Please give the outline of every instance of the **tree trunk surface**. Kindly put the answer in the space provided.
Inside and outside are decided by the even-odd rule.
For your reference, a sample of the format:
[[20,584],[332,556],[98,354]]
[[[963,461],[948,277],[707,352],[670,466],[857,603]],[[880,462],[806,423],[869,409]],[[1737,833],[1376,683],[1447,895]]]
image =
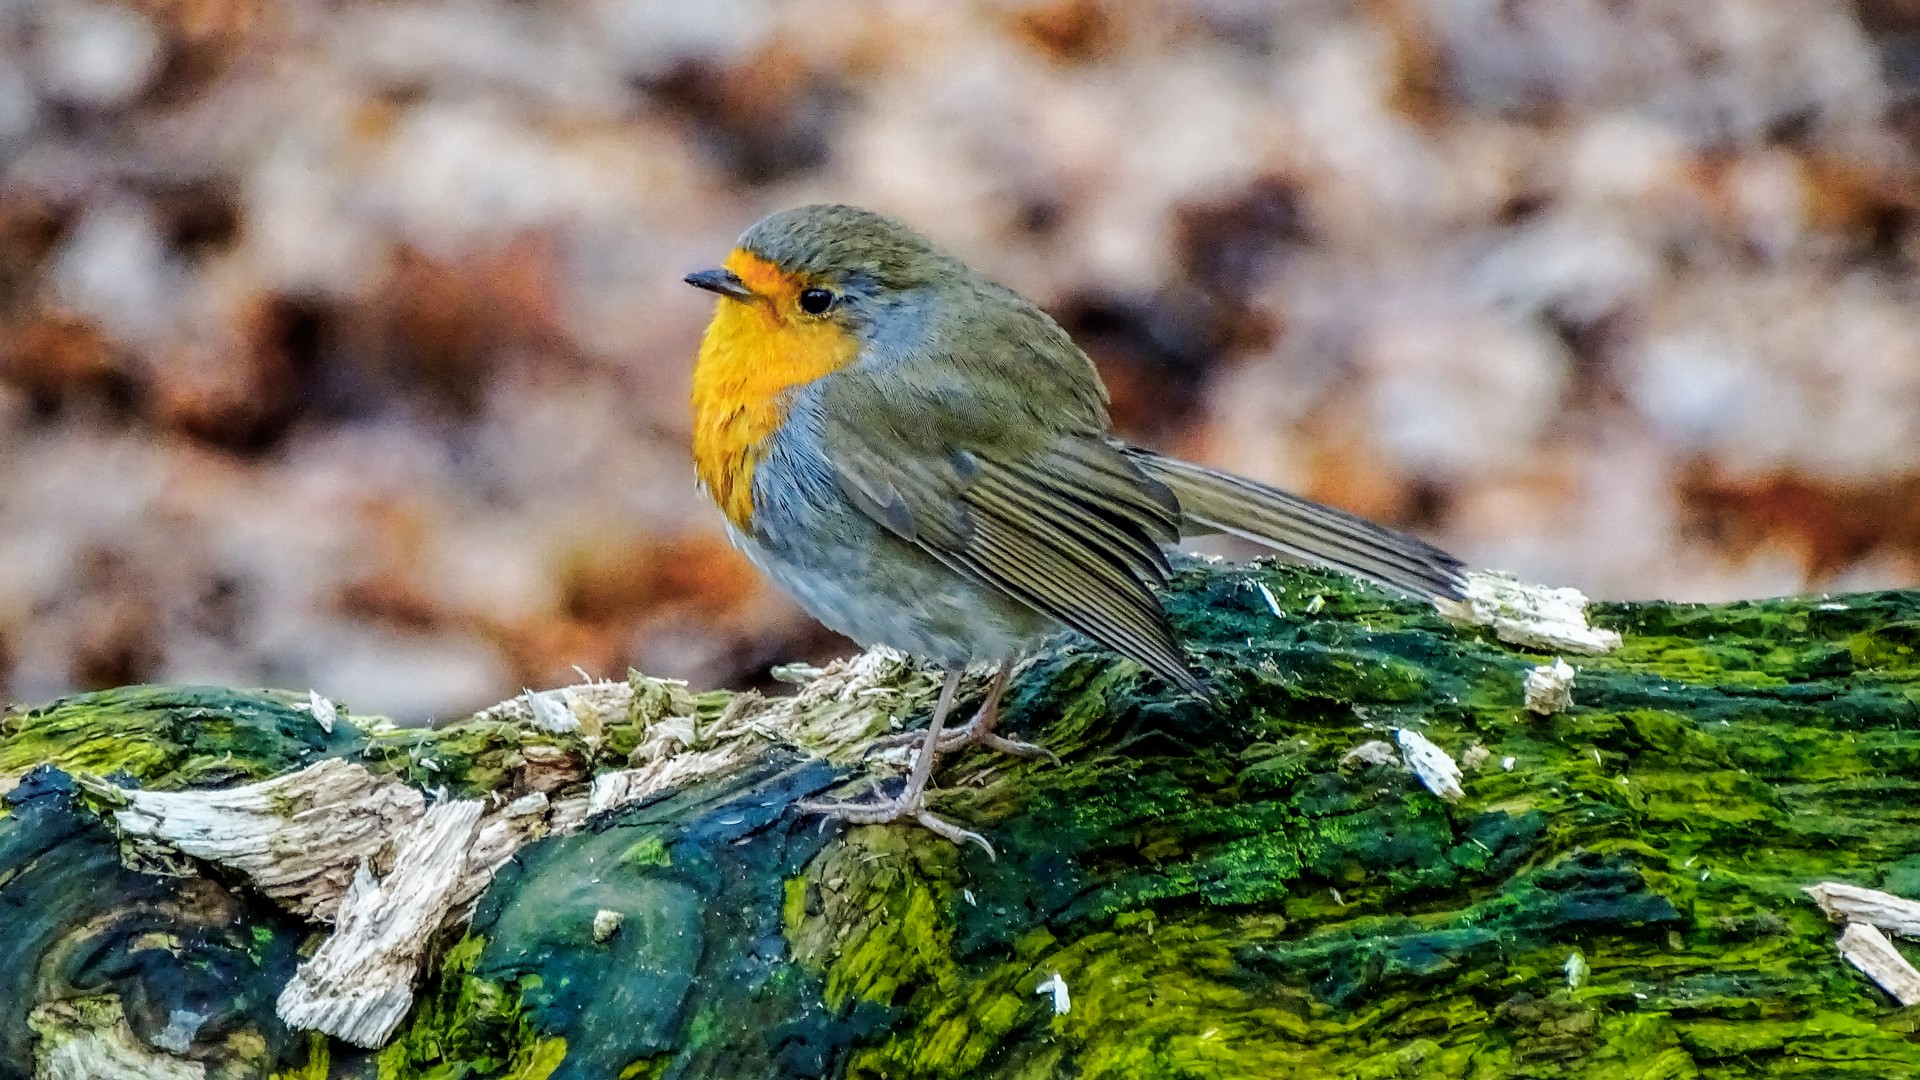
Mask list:
[[1133,665],[1065,640],[1018,674],[1000,728],[1049,747],[1057,762],[965,751],[941,763],[932,809],[988,838],[994,855],[906,825],[850,827],[793,811],[796,798],[858,796],[904,767],[906,750],[874,751],[875,738],[924,723],[936,678],[884,653],[797,673],[794,697],[702,692],[645,676],[527,695],[439,729],[402,729],[305,692],[137,687],[73,697],[0,720],[0,1077],[616,1078],[1920,1077],[1920,1020],[1837,948],[1847,910],[1852,953],[1904,963],[1870,923],[1920,933],[1889,893],[1920,898],[1920,591],[1702,606],[1645,603],[1596,606],[1592,621],[1623,636],[1612,652],[1556,659],[1327,573],[1259,565],[1186,569],[1166,603],[1217,701],[1177,695]]

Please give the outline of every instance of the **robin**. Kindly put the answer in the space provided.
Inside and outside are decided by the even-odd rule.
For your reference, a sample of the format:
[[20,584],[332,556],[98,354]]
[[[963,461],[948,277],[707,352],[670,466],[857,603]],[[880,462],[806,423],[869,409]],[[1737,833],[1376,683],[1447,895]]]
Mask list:
[[[685,282],[720,296],[693,374],[694,456],[700,483],[722,511],[738,547],[813,617],[864,646],[884,644],[946,669],[942,689],[906,785],[896,797],[864,802],[802,803],[802,809],[869,824],[910,818],[956,842],[986,840],[927,812],[926,789],[936,758],[972,743],[1022,755],[1045,752],[992,730],[1015,661],[1048,636],[1067,627],[1140,664],[1181,691],[1205,692],[1172,635],[1158,595],[1171,573],[1165,550],[1184,536],[1226,533],[1422,597],[1460,596],[1463,564],[1423,541],[1258,483],[1127,444],[1110,434],[1106,391],[1087,355],[1036,304],[986,278],[900,222],[848,205],[813,205],[773,213],[748,229],[721,268],[689,274]],[[974,662],[998,665],[983,701],[969,724],[945,730],[963,673]]]

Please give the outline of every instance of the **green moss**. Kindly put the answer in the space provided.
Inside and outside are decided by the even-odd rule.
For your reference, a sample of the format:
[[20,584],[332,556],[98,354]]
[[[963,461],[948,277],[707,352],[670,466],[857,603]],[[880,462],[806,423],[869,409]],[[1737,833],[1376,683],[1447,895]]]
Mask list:
[[[1431,610],[1320,572],[1264,566],[1182,571],[1168,609],[1219,694],[1215,705],[1176,695],[1136,667],[1074,642],[1057,643],[1025,670],[1009,696],[1004,725],[1060,753],[1060,764],[965,753],[941,773],[935,809],[988,835],[997,861],[903,825],[833,831],[781,808],[833,785],[833,767],[774,755],[759,773],[688,790],[524,849],[483,901],[471,936],[444,958],[398,1042],[376,1056],[380,1076],[1047,1077],[1886,1077],[1920,1075],[1919,1024],[1836,956],[1832,928],[1799,889],[1821,879],[1920,891],[1920,592],[1728,605],[1609,604],[1597,616],[1627,637],[1618,653],[1578,658],[1573,709],[1539,718],[1520,707],[1524,673],[1550,657],[1444,624]],[[659,716],[713,717],[729,698],[636,676],[634,713],[590,741],[482,721],[315,746],[287,697],[244,706],[297,725],[285,731],[218,719],[198,743],[192,709],[243,707],[143,689],[9,717],[0,752],[179,785],[256,775],[349,747],[413,783],[476,792],[506,781],[535,753],[617,762]],[[1460,759],[1481,746],[1458,803],[1441,802],[1400,769],[1343,760],[1349,749],[1415,728]],[[590,923],[601,908],[625,916],[617,935],[595,943]],[[1036,989],[1058,973],[1072,996],[1064,1014]],[[330,1066],[311,1046],[302,1076]],[[335,1047],[333,1071],[356,1068]]]
[[421,992],[406,1025],[376,1057],[377,1080],[439,1080],[459,1076],[509,1078],[513,1080],[545,1080],[566,1057],[565,1039],[541,1034],[532,1023],[523,997],[538,988],[538,980],[489,980],[473,972],[486,943],[483,937],[468,935],[449,949],[441,958],[433,977]]
[[567,1043],[565,1039],[557,1036],[540,1039],[522,1056],[514,1060],[505,1080],[546,1080],[563,1063],[567,1053]]
[[655,866],[666,867],[672,865],[671,854],[665,841],[659,835],[649,835],[632,844],[620,857],[622,862],[637,866]]
[[[921,850],[896,830],[872,828],[861,831],[816,868],[810,879],[793,879],[787,886],[784,920],[797,957],[804,962],[834,955],[823,994],[829,1007],[840,1008],[852,998],[892,1006],[901,985],[925,981],[936,985],[954,983],[950,936],[942,916],[953,860],[942,858],[943,852]],[[807,918],[805,898],[808,885],[818,885],[825,895],[818,918]],[[852,892],[844,891],[849,882],[863,882],[866,887]]]
[[0,719],[0,780],[40,765],[51,765],[68,772],[126,776],[144,787],[160,789],[262,779],[354,749],[360,736],[352,721],[342,718],[330,735],[302,708],[307,696],[279,691],[239,691],[213,687],[136,686],[64,698],[41,707],[10,712]]
[[[946,775],[986,777],[984,786],[944,792],[942,811],[985,831],[1001,850],[997,863],[879,829],[854,830],[789,887],[784,911],[796,960],[823,974],[829,1004],[868,999],[902,1012],[886,1037],[854,1056],[847,1076],[1024,1076],[1059,1068],[1083,1077],[1349,1076],[1644,1077],[1920,1074],[1920,1051],[1885,1000],[1836,956],[1830,929],[1797,889],[1823,877],[1874,883],[1920,864],[1920,813],[1909,771],[1920,762],[1920,701],[1904,628],[1920,611],[1916,593],[1846,598],[1842,610],[1794,600],[1711,608],[1646,604],[1605,608],[1601,617],[1629,634],[1626,649],[1577,661],[1574,710],[1543,719],[1519,709],[1519,681],[1542,657],[1444,626],[1430,612],[1313,572],[1261,568],[1183,577],[1172,613],[1223,688],[1218,711],[1168,697],[1135,669],[1069,647],[1048,656],[1010,697],[1008,721],[1063,754],[1064,766],[965,758]],[[1489,752],[1459,805],[1441,803],[1393,768],[1340,765],[1346,749],[1412,725],[1459,757],[1476,742]],[[1072,990],[1072,1011],[1058,1017],[1032,990],[1057,970]],[[1587,978],[1569,989],[1565,964],[1585,956]],[[1253,583],[1265,583],[1283,610],[1276,618]]]
[[515,772],[526,765],[529,753],[586,754],[577,738],[550,734],[527,726],[501,721],[471,719],[437,729],[415,728],[384,728],[371,734],[359,760],[376,772],[389,773],[410,784],[424,788],[444,787],[459,797],[474,797],[511,787]]
[[314,1032],[307,1035],[308,1058],[305,1064],[297,1068],[273,1073],[270,1080],[329,1080],[331,1069],[330,1043],[326,1036]]
[[665,1076],[672,1063],[672,1055],[654,1055],[634,1062],[626,1067],[618,1074],[619,1080],[660,1080]]

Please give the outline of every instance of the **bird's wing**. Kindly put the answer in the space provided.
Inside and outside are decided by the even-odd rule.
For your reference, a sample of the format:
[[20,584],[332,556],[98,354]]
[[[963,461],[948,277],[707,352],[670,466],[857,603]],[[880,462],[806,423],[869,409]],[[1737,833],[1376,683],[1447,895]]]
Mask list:
[[1153,478],[1167,485],[1177,498],[1185,536],[1227,532],[1309,562],[1335,567],[1423,598],[1459,598],[1465,585],[1465,568],[1458,559],[1424,541],[1355,516],[1246,479],[1135,447],[1122,447],[1123,452]]
[[989,364],[956,369],[930,364],[918,371],[909,363],[879,373],[849,369],[823,380],[822,444],[843,492],[869,516],[955,570],[1053,617],[1187,689],[1202,689],[1171,635],[1155,590],[1170,572],[1160,545],[1178,539],[1179,507],[1165,486],[1151,479],[1101,434],[1105,419],[1095,381],[1088,399],[1045,402],[1063,388]]

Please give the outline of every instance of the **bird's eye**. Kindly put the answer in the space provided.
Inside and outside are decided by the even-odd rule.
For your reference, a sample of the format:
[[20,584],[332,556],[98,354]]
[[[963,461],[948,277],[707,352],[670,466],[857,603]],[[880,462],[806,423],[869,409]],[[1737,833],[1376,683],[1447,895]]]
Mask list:
[[805,312],[812,315],[824,314],[832,307],[836,299],[835,295],[829,290],[820,288],[808,288],[799,293],[798,300],[799,306]]

